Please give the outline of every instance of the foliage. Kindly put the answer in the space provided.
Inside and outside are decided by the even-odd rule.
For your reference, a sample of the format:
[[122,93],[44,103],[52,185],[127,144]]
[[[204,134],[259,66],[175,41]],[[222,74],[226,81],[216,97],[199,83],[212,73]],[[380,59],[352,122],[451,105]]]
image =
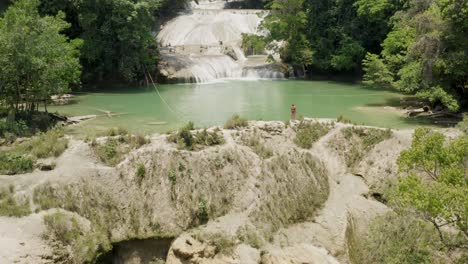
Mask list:
[[110,166],[114,166],[121,162],[125,155],[131,151],[139,148],[148,143],[150,141],[143,136],[139,135],[120,135],[113,137],[109,137],[99,143],[94,140],[91,145],[102,162]]
[[307,123],[303,121],[301,121],[297,128],[296,136],[294,139],[294,143],[298,146],[302,148],[309,149],[311,148],[313,143],[323,136],[328,133],[329,129],[325,124],[320,123],[316,122],[312,123]]
[[146,174],[146,169],[144,164],[140,163],[137,167],[136,176],[139,179],[140,183],[142,179],[143,180]]
[[133,81],[142,77],[144,71],[150,72],[155,69],[157,54],[157,50],[155,38],[152,34],[152,27],[156,24],[153,14],[158,8],[160,1],[140,0],[124,0],[120,1],[106,0],[97,2],[93,0],[83,0],[77,5],[78,21],[82,31],[81,37],[84,41],[84,45],[82,51],[82,60],[85,71],[86,69],[84,78],[88,80],[103,79],[115,76],[119,77],[126,81]]
[[435,230],[432,226],[417,218],[410,216],[400,216],[393,213],[389,213],[378,217],[372,221],[369,229],[369,233],[364,240],[358,240],[353,251],[353,263],[398,263],[402,264],[423,263],[437,263],[436,252],[440,246],[437,242],[437,235]]
[[261,142],[261,139],[259,134],[257,130],[253,130],[255,131],[252,133],[243,133],[241,136],[241,140],[244,144],[248,146],[262,159],[267,159],[273,156],[273,150],[269,147],[265,146],[265,144]]
[[12,109],[18,110],[23,103],[26,110],[35,111],[40,103],[47,104],[52,94],[61,94],[68,91],[71,84],[79,84],[80,68],[78,56],[82,41],[78,39],[71,40],[60,33],[70,26],[64,21],[65,15],[60,11],[56,16],[40,16],[38,10],[39,0],[19,0],[14,2],[2,16],[0,20],[0,67],[0,101],[4,101],[6,105]]
[[169,135],[167,139],[170,142],[178,144],[179,148],[184,148],[188,150],[197,150],[201,146],[208,146],[219,145],[224,143],[224,138],[219,133],[219,129],[214,129],[216,130],[210,132],[206,129],[203,130],[194,134],[190,131],[194,130],[194,123],[190,122],[176,132]]
[[452,0],[438,0],[434,1],[422,0],[409,0],[402,11],[395,14],[392,20],[392,29],[383,42],[383,49],[380,56],[372,55],[364,62],[368,65],[365,76],[365,83],[389,86],[405,93],[415,94],[423,101],[430,103],[433,107],[440,105],[452,111],[457,111],[466,99],[465,91],[468,69],[467,64],[463,65],[459,63],[468,59],[465,49],[465,44],[468,40],[466,32],[468,25],[460,21],[468,19],[468,12],[462,11],[468,8],[466,1]]
[[208,222],[209,218],[208,205],[206,201],[202,199],[199,203],[198,214],[197,212],[199,222],[202,224],[206,224]]
[[79,238],[81,231],[80,225],[79,224],[75,217],[71,217],[61,212],[50,214],[44,216],[44,223],[46,227],[46,232],[47,236],[51,236],[55,239],[65,244],[71,244]]
[[337,117],[337,122],[346,123],[344,124],[351,123],[352,123],[352,121],[341,114]]
[[222,254],[229,255],[233,254],[234,248],[236,245],[236,239],[228,234],[219,232],[198,232],[194,234],[194,237],[198,240],[209,244],[215,246],[217,252],[215,253],[219,253],[218,252]]
[[10,153],[0,152],[0,175],[12,175],[25,173],[30,172],[32,171],[34,166],[34,162],[31,158],[16,154],[12,153]]
[[264,27],[269,30],[268,41],[286,41],[286,43],[280,50],[283,61],[292,63],[304,67],[311,64],[313,54],[308,41],[304,32],[306,28],[307,18],[304,8],[304,0],[274,0],[267,6],[273,10],[271,14],[267,16],[262,25]]
[[227,120],[224,126],[225,129],[235,129],[248,126],[248,121],[245,119],[236,114],[235,114],[228,120]]
[[0,216],[15,217],[20,217],[29,215],[31,212],[29,203],[28,199],[18,200],[14,197],[15,192],[13,184],[6,188],[0,188]]
[[378,55],[374,54],[368,53],[362,63],[365,74],[363,78],[363,83],[370,86],[375,86],[385,88],[391,87],[393,80],[393,75],[388,69],[382,59],[380,59]]
[[253,34],[242,33],[242,47],[246,55],[255,55],[264,54],[265,52],[266,42],[264,37],[262,36],[257,35]]
[[460,129],[463,133],[464,131],[465,135],[468,135],[468,115],[466,112],[463,116],[463,120],[458,123],[457,125],[458,129]]
[[403,212],[410,211],[417,213],[417,215],[433,224],[439,232],[441,240],[450,246],[459,246],[448,241],[440,229],[443,225],[453,225],[464,237],[460,243],[467,245],[468,229],[468,183],[466,179],[466,160],[468,156],[468,137],[462,136],[447,143],[443,134],[426,129],[420,128],[415,131],[411,148],[401,152],[398,163],[401,175],[396,186],[389,195],[391,204],[398,210]]

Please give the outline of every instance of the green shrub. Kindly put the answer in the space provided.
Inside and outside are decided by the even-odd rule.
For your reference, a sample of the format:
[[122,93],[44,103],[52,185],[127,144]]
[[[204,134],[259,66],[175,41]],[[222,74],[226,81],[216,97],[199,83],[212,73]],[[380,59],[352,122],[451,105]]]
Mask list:
[[363,239],[355,239],[356,244],[352,253],[353,258],[353,263],[371,264],[372,263],[399,263],[403,264],[424,263],[444,263],[436,260],[437,250],[440,246],[435,228],[424,222],[409,216],[400,216],[393,213],[389,213],[383,216],[378,217],[371,223],[369,235]]
[[41,158],[56,157],[60,156],[65,150],[68,146],[68,139],[64,138],[64,133],[63,129],[57,128],[52,129],[45,133],[39,133],[28,141],[20,145],[18,149],[20,152],[29,154],[37,158]]
[[116,128],[111,128],[104,132],[103,135],[104,136],[108,136],[112,137],[115,136],[119,136],[128,135],[129,133],[127,129],[120,127]]
[[198,144],[208,146],[219,145],[224,143],[224,138],[214,131],[215,132],[208,132],[206,128],[201,132],[199,132],[195,134],[194,140],[195,144]]
[[167,138],[168,141],[174,143],[178,144],[179,148],[190,150],[196,150],[198,146],[210,146],[222,144],[224,143],[224,138],[218,134],[218,131],[208,132],[205,128],[204,130],[193,135],[191,131],[194,130],[194,123],[190,122],[175,133],[170,134]]
[[198,219],[201,224],[203,224],[207,223],[209,219],[208,206],[206,201],[205,200],[201,200],[199,204],[198,213]]
[[302,148],[309,149],[312,147],[313,143],[317,141],[320,138],[328,133],[329,129],[326,125],[319,123],[306,123],[302,121],[301,122],[298,126],[295,139],[294,138],[294,143],[298,146]]
[[345,117],[341,114],[337,117],[337,122],[346,123],[352,123],[351,120]]
[[29,215],[31,212],[29,201],[25,199],[18,201],[14,196],[14,186],[12,185],[7,188],[0,189],[0,216],[15,217],[20,217]]
[[225,124],[224,128],[227,129],[235,129],[248,126],[248,121],[245,119],[236,114],[234,114]]
[[466,112],[463,116],[463,120],[461,121],[457,124],[457,128],[461,130],[463,132],[468,135],[468,115]]
[[150,142],[150,141],[143,136],[139,135],[136,136],[132,135],[121,135],[111,138],[107,138],[103,143],[99,143],[95,140],[92,141],[90,145],[95,151],[101,161],[110,166],[114,166],[121,162],[125,155],[129,153],[131,150],[140,148],[142,146]]
[[62,202],[57,196],[56,198],[55,190],[52,186],[48,185],[41,185],[35,188],[34,187],[33,196],[33,200],[34,204],[38,206],[38,209],[45,210],[53,208],[60,208],[63,203]]
[[46,233],[44,234],[46,237],[55,239],[67,245],[71,245],[80,238],[81,230],[80,226],[78,222],[75,217],[69,216],[61,212],[57,212],[49,215],[44,215],[44,223],[46,227]]
[[141,182],[144,178],[146,174],[146,169],[144,165],[145,164],[140,163],[139,165],[138,163],[136,174],[137,179]]
[[0,174],[7,175],[12,175],[25,173],[30,172],[32,171],[34,166],[34,162],[31,158],[24,156],[12,153],[10,154],[11,153],[0,152]]

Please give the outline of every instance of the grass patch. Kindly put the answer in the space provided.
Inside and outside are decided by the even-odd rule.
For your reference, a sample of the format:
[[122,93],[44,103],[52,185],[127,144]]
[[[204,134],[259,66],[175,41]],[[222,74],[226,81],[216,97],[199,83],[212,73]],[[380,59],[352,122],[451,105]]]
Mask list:
[[31,172],[34,167],[34,160],[29,157],[20,155],[14,153],[10,153],[0,152],[0,174],[5,175],[13,175]]
[[194,150],[198,150],[205,146],[211,146],[224,144],[224,137],[220,134],[220,130],[216,129],[210,132],[206,129],[199,132],[193,133],[192,132],[195,128],[193,123],[190,122],[181,128],[176,132],[170,134],[167,138],[168,141],[172,143],[176,143],[180,149]]
[[261,237],[255,229],[254,227],[249,226],[246,226],[239,228],[236,233],[238,239],[244,243],[249,245],[254,248],[259,249],[263,245],[263,241]]
[[44,215],[44,221],[46,228],[46,233],[44,234],[46,238],[52,238],[57,240],[67,245],[71,244],[79,238],[81,231],[80,225],[79,224],[75,217],[71,217],[61,212],[57,212],[49,215]]
[[54,128],[45,133],[39,133],[28,141],[18,146],[18,150],[22,153],[31,155],[36,158],[40,158],[57,157],[61,155],[65,151],[68,146],[68,139],[64,138],[64,130],[60,128]]
[[144,164],[139,163],[141,164],[138,164],[136,172],[136,177],[140,183],[145,177],[146,173],[146,169],[144,165]]
[[319,123],[306,123],[303,121],[301,121],[297,128],[296,136],[294,139],[294,143],[298,146],[305,149],[310,149],[312,146],[314,142],[315,142],[320,138],[328,133],[329,129],[327,125]]
[[227,120],[224,126],[225,129],[235,129],[248,126],[248,122],[247,119],[241,118],[238,114],[234,114],[231,118]]
[[249,146],[259,157],[263,159],[267,159],[273,156],[273,150],[270,148],[265,146],[261,141],[260,135],[259,135],[257,130],[256,130],[252,133],[243,133],[240,138],[244,145]]
[[371,150],[374,146],[383,141],[392,137],[392,131],[389,129],[384,130],[371,128],[347,127],[340,130],[347,142],[346,144],[350,146],[350,150],[342,152],[345,153],[345,160],[348,167],[350,168],[352,167],[361,161],[365,153]]
[[348,124],[353,122],[352,121],[341,114],[337,117],[337,122]]
[[121,162],[126,154],[135,149],[137,149],[146,144],[150,141],[143,136],[139,135],[118,135],[120,136],[106,138],[104,142],[99,143],[94,140],[91,143],[92,148],[94,149],[101,161],[110,166],[114,166]]
[[14,196],[15,191],[13,185],[11,185],[7,188],[0,189],[0,216],[15,217],[20,217],[30,215],[31,211],[28,199],[17,200]]

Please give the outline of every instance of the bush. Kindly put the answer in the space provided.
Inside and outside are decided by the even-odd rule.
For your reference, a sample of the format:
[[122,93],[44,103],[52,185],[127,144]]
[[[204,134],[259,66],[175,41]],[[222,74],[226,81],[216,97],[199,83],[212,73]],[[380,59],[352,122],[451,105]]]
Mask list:
[[399,263],[403,264],[424,263],[444,263],[436,261],[437,248],[439,248],[437,235],[435,229],[426,223],[413,217],[407,216],[400,216],[393,213],[388,214],[377,218],[371,222],[369,235],[364,239],[356,239],[356,244],[352,254],[354,263]]
[[248,121],[245,119],[240,117],[239,115],[235,114],[226,122],[224,128],[227,129],[235,129],[248,126]]
[[129,133],[127,129],[120,127],[116,128],[111,128],[104,132],[103,136],[111,136],[111,137],[115,136],[124,135],[128,135]]
[[327,134],[329,129],[326,125],[319,123],[305,123],[302,120],[297,129],[296,136],[294,140],[294,143],[298,146],[302,148],[309,149],[312,147],[313,143],[317,141],[318,139]]
[[194,125],[191,121],[188,124],[181,128],[178,132],[170,134],[167,138],[168,141],[174,143],[178,144],[179,148],[190,150],[197,150],[197,145],[208,146],[218,145],[224,143],[224,138],[218,134],[218,131],[208,132],[205,128],[204,130],[193,135],[191,131],[194,130]]
[[199,204],[198,213],[198,219],[201,224],[203,224],[207,223],[209,219],[208,206],[206,201],[205,200],[201,200]]
[[340,114],[337,118],[337,122],[346,123],[352,123],[350,119],[347,118]]
[[12,175],[25,173],[30,172],[33,170],[34,162],[31,158],[23,156],[16,154],[12,154],[8,153],[0,152],[0,174],[7,175]]
[[0,189],[0,216],[15,217],[20,217],[28,215],[31,213],[30,205],[27,199],[20,201],[16,200],[14,196],[14,186],[11,185],[7,188]]
[[144,178],[146,174],[146,169],[144,165],[144,164],[139,163],[141,164],[138,164],[136,174],[137,179],[141,182]]
[[52,129],[45,133],[40,133],[35,136],[28,141],[22,144],[18,148],[20,152],[29,154],[37,158],[59,157],[65,150],[68,146],[68,139],[64,138],[64,133],[63,129],[56,128]]
[[466,112],[463,116],[463,120],[461,121],[457,124],[457,128],[459,129],[467,135],[468,135],[468,115]]
[[143,136],[139,135],[135,136],[131,135],[121,135],[111,138],[106,138],[105,142],[99,143],[95,140],[92,141],[90,145],[95,151],[101,161],[110,166],[114,166],[121,162],[124,156],[134,149],[137,149],[146,144],[151,142]]
[[205,128],[202,132],[198,132],[195,136],[194,140],[195,144],[198,144],[208,146],[219,145],[224,143],[224,138],[214,131],[215,132],[208,132]]
[[80,238],[81,230],[80,226],[78,222],[75,217],[71,217],[61,212],[59,212],[52,214],[44,216],[44,223],[46,227],[46,231],[45,236],[49,238],[53,238],[67,245],[71,245]]

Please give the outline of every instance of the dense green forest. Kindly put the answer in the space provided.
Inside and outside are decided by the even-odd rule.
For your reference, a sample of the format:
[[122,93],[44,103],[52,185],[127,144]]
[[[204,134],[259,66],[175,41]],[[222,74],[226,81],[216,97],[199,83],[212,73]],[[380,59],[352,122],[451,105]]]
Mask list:
[[[440,107],[454,112],[466,107],[468,84],[468,33],[468,2],[463,0],[334,0],[330,1],[308,0],[246,0],[227,3],[231,8],[263,8],[273,10],[261,25],[270,32],[266,37],[250,36],[244,42],[252,47],[245,49],[254,54],[273,41],[285,41],[278,49],[284,62],[291,64],[311,76],[321,73],[332,75],[345,73],[363,77],[364,84],[379,87],[392,88],[407,94],[414,94],[423,102],[433,108]],[[167,16],[184,7],[187,0],[170,1],[166,0],[88,0],[72,1],[50,0],[17,0],[3,15],[0,21],[1,39],[0,58],[7,66],[0,73],[2,80],[0,86],[10,105],[19,98],[30,98],[30,108],[37,107],[37,101],[44,101],[48,95],[56,93],[56,87],[44,92],[44,83],[34,76],[57,80],[62,92],[81,85],[105,81],[114,83],[135,82],[143,79],[146,71],[155,74],[158,60],[158,49],[154,34],[156,27]],[[28,50],[27,46],[17,46],[18,38],[27,37],[28,30],[36,32],[38,41],[53,30],[64,49],[71,50],[63,55],[64,60],[73,60],[75,65],[67,64],[71,69],[61,68],[58,74],[40,70],[59,57],[49,58],[44,54],[31,54],[13,62],[10,54],[21,54],[21,49]],[[48,45],[42,49],[53,56],[62,52],[58,46]],[[24,67],[25,63],[36,63],[35,55],[44,57],[45,65]],[[15,12],[24,12],[25,8],[33,14],[29,16],[15,16]],[[21,75],[13,74],[18,67],[25,72]],[[79,64],[74,61],[78,56]],[[33,90],[42,90],[41,94]],[[27,30],[21,29],[26,24]]]

